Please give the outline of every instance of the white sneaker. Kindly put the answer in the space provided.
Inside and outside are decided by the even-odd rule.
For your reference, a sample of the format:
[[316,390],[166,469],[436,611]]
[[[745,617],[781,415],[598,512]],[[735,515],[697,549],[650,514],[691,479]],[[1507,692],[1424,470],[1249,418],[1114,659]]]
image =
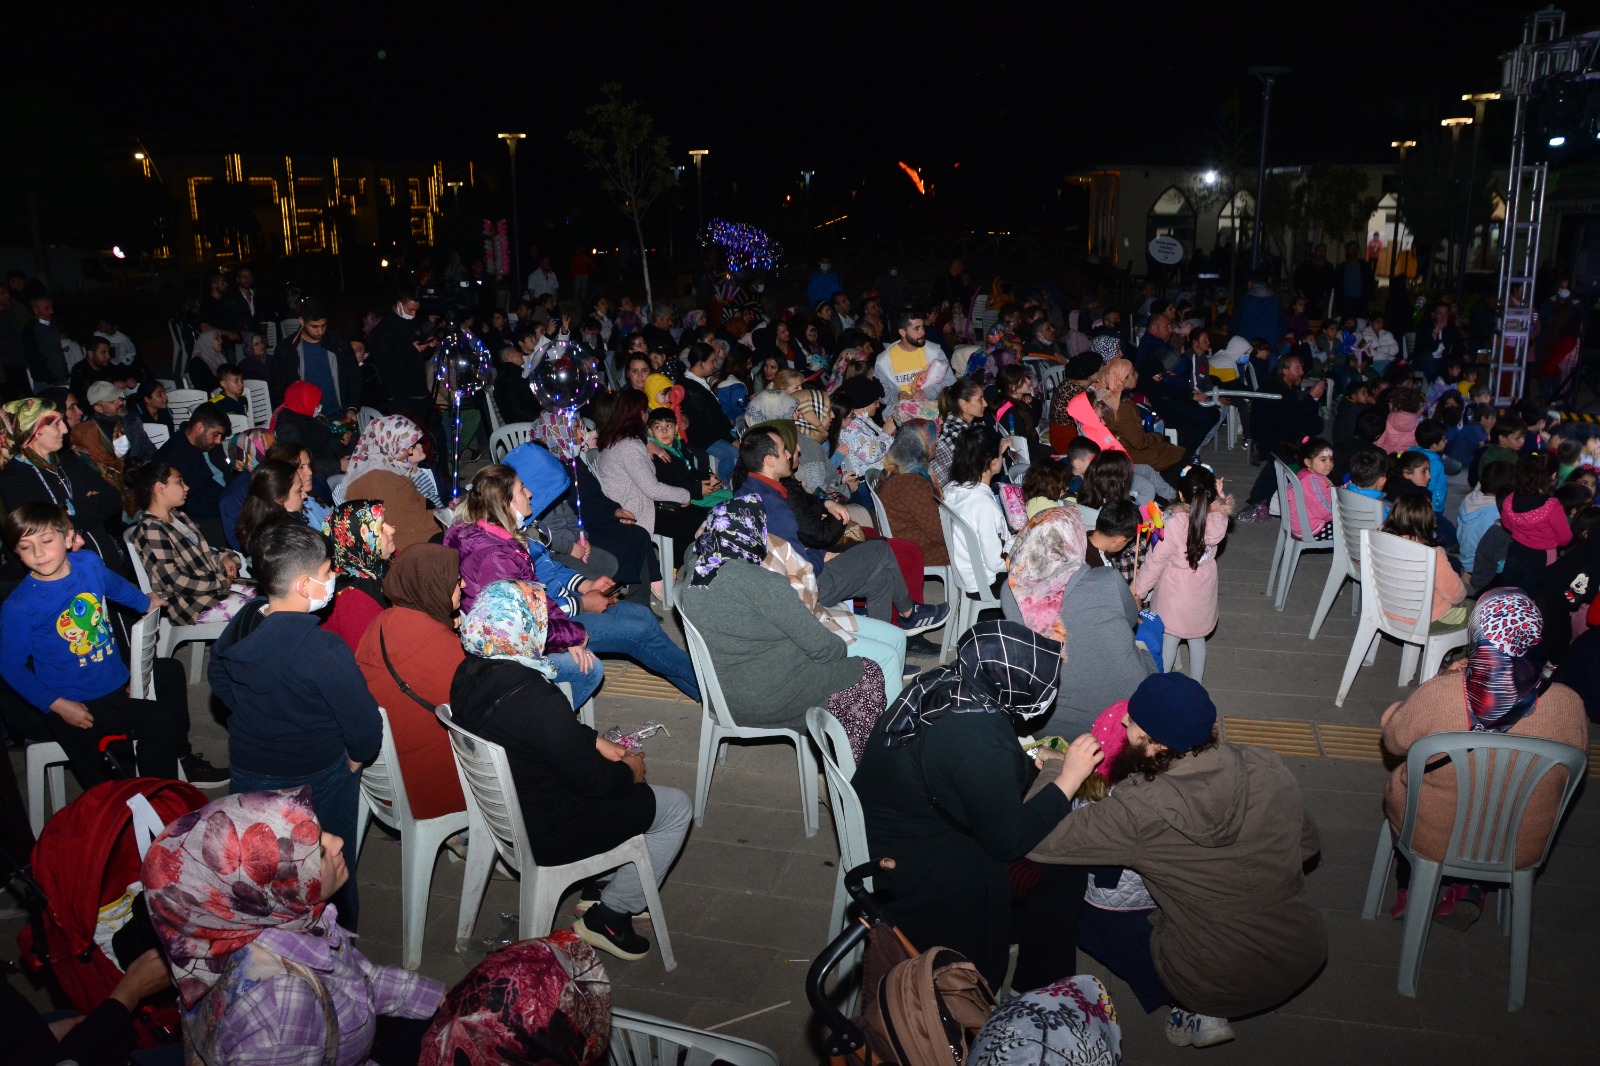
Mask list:
[[1170,1012],[1165,1033],[1169,1042],[1177,1046],[1208,1047],[1233,1040],[1237,1036],[1226,1018],[1209,1016],[1174,1008]]

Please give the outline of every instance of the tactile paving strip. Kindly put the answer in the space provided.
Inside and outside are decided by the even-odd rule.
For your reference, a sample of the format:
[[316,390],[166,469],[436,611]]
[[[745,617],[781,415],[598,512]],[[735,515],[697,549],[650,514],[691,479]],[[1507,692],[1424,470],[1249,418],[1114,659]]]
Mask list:
[[1320,757],[1323,753],[1319,745],[1312,723],[1298,721],[1224,718],[1224,736],[1229,743],[1255,745],[1268,748],[1280,754],[1307,757]]
[[1381,731],[1378,727],[1341,724],[1319,723],[1315,726],[1326,757],[1369,762],[1382,762]]
[[613,674],[610,669],[612,664],[608,662],[606,679],[599,695],[602,699],[608,696],[617,696],[660,700],[677,703],[690,702],[686,696],[670,683],[641,669],[632,668]]

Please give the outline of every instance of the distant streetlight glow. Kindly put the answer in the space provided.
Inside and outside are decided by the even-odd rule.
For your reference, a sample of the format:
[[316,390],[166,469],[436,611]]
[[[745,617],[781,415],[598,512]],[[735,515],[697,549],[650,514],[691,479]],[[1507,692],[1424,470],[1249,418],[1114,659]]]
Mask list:
[[1212,186],[1216,184],[1218,180],[1218,173],[1214,170],[1207,170],[1202,175],[1202,180],[1205,185]]
[[112,255],[119,260],[127,258],[124,252],[120,247],[121,246],[114,245],[112,249]]
[[1553,137],[1549,138],[1548,143],[1549,147],[1562,147],[1566,144],[1567,138],[1561,134]]

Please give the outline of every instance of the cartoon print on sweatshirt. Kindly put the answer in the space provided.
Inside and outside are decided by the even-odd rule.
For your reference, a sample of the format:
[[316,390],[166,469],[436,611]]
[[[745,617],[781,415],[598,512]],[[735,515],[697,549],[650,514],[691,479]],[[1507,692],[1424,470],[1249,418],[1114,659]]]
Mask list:
[[92,593],[84,592],[76,595],[66,609],[58,617],[56,625],[58,634],[69,643],[72,654],[80,656],[79,665],[84,666],[90,661],[101,662],[109,651],[114,651],[114,644],[105,611],[98,598]]

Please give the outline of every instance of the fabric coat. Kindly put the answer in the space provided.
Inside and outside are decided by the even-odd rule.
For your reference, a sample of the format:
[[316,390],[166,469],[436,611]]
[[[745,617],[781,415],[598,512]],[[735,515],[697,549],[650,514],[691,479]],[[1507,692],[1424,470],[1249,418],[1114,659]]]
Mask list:
[[879,482],[875,490],[882,502],[895,537],[912,541],[922,547],[925,564],[931,566],[948,566],[950,556],[939,520],[938,506],[939,494],[929,477],[920,474],[902,473],[886,477]]
[[635,516],[637,525],[653,535],[655,528],[655,503],[684,504],[691,502],[690,492],[663,484],[656,477],[654,465],[643,442],[629,439],[620,441],[595,454],[595,471],[607,495]]
[[1146,598],[1154,591],[1153,610],[1160,616],[1167,634],[1185,638],[1204,638],[1215,629],[1218,619],[1218,568],[1215,556],[1217,548],[1226,535],[1229,521],[1227,513],[1213,510],[1206,516],[1204,537],[1205,551],[1198,568],[1190,569],[1187,553],[1187,541],[1191,517],[1187,509],[1177,508],[1167,515],[1163,539],[1149,552],[1138,572],[1133,589],[1135,596]]

